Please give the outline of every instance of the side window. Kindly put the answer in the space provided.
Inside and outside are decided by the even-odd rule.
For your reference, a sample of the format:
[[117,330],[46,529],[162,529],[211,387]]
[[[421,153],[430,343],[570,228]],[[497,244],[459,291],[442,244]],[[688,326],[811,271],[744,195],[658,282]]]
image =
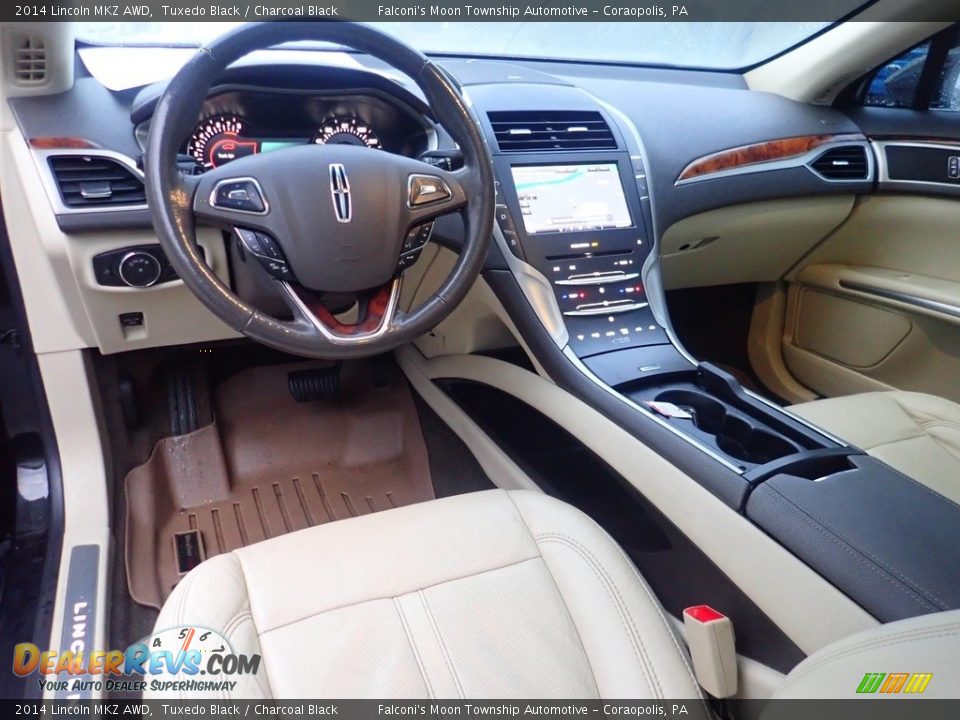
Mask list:
[[895,108],[912,108],[919,81],[927,58],[931,42],[927,41],[894,59],[877,69],[868,84],[863,104],[869,106]]
[[954,47],[949,52],[938,82],[938,87],[931,104],[931,108],[941,110],[960,112],[960,47]]
[[875,69],[862,86],[859,95],[861,104],[871,107],[898,108],[960,112],[960,26],[954,25]]

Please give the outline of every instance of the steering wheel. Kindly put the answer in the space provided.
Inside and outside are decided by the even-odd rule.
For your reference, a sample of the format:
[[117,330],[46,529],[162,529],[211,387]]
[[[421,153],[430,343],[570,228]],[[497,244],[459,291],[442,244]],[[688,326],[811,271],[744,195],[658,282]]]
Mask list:
[[[159,101],[152,120],[145,162],[147,198],[161,246],[182,280],[215,315],[250,339],[296,355],[334,359],[371,356],[414,340],[446,317],[467,293],[481,269],[491,237],[495,200],[492,164],[484,138],[458,90],[438,67],[416,50],[369,26],[346,22],[266,23],[245,25],[200,49],[170,82]],[[435,116],[461,148],[464,167],[453,172],[388,152],[350,145],[302,145],[244,157],[195,177],[182,172],[176,160],[180,146],[192,129],[213,82],[228,65],[252,51],[288,42],[305,40],[337,43],[375,56],[410,77],[422,91]],[[285,321],[263,313],[232,292],[205,263],[196,246],[195,229],[197,222],[229,230],[242,245],[243,256],[257,262],[272,276],[294,319]],[[400,312],[398,302],[403,270],[415,260],[438,216],[457,212],[464,221],[464,244],[453,270],[438,290],[410,313]],[[354,324],[341,323],[322,302],[322,293],[349,293],[358,299],[358,318]]]

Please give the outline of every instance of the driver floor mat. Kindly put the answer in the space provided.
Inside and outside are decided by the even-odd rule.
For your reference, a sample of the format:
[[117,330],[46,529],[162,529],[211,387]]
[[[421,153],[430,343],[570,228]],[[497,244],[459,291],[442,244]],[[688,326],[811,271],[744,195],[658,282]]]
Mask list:
[[214,422],[189,434],[159,440],[146,463],[131,470],[125,480],[127,502],[126,541],[126,571],[131,594],[138,603],[159,608],[185,572],[205,558],[272,537],[335,520],[428,500],[434,497],[425,445],[412,396],[400,371],[392,367],[389,384],[375,388],[365,363],[345,363],[340,394],[334,399],[298,404],[287,388],[287,371],[305,368],[303,364],[251,368],[225,381],[214,393]]

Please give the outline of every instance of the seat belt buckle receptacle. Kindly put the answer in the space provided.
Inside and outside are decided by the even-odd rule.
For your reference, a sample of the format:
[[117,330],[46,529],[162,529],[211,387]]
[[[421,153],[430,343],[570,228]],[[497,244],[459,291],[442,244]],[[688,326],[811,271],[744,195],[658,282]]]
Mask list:
[[690,652],[697,681],[703,689],[715,698],[728,698],[736,694],[738,681],[734,631],[732,621],[726,616],[707,605],[699,605],[684,609],[683,615],[688,645]]

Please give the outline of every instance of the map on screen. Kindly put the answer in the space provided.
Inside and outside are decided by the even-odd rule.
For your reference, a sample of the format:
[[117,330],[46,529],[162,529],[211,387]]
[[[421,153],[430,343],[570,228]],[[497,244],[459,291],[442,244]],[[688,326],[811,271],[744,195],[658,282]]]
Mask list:
[[544,166],[515,166],[511,168],[526,232],[530,234],[553,232],[580,232],[631,226],[631,220],[616,163]]

